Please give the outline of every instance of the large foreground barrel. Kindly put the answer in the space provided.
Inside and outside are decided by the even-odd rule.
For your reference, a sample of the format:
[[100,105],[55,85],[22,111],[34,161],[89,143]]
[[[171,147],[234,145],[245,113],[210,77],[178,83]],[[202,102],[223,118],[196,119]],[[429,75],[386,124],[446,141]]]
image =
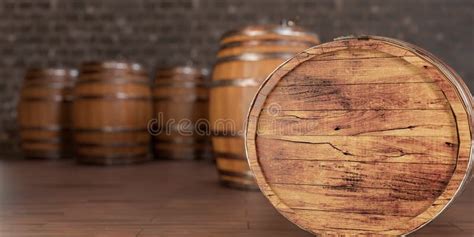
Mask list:
[[212,142],[214,155],[216,159],[220,180],[225,185],[240,188],[256,188],[253,176],[250,171],[245,157],[244,142],[242,134],[244,119],[248,111],[249,105],[261,81],[280,64],[301,51],[319,43],[318,37],[297,27],[286,25],[273,25],[269,26],[251,26],[225,34],[220,42],[221,46],[217,56],[217,61],[212,74],[212,87],[210,93],[210,124],[212,131]]
[[367,36],[363,37],[346,37],[307,50],[279,67],[260,88],[250,111],[246,137],[247,150],[250,166],[262,191],[282,214],[297,225],[315,234],[325,236],[403,236],[420,228],[437,216],[459,195],[469,179],[472,170],[473,102],[471,93],[458,75],[434,56],[415,46],[389,38]]
[[210,140],[208,134],[208,84],[205,70],[188,66],[182,66],[158,70],[153,90],[154,102],[154,115],[157,120],[158,132],[154,138],[154,142],[155,154],[158,159],[202,159],[210,157]]
[[149,147],[150,135],[147,130],[147,125],[152,116],[151,92],[147,74],[139,64],[122,62],[100,62],[96,63],[86,63],[82,65],[78,82],[74,91],[73,116],[75,148],[75,155],[79,162],[84,163],[108,165],[109,164],[122,164],[140,162],[150,160]]
[[62,158],[71,156],[71,111],[72,91],[77,75],[77,71],[72,69],[58,68],[50,68],[46,69],[32,69],[27,71],[21,92],[18,108],[18,123],[20,131],[21,145],[24,156],[30,158]]

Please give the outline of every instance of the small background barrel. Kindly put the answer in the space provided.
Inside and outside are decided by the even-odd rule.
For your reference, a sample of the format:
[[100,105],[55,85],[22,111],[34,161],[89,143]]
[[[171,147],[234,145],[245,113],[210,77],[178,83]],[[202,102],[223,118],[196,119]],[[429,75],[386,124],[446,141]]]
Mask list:
[[50,68],[48,69],[32,69],[27,71],[21,92],[18,108],[18,123],[20,131],[21,146],[24,156],[28,158],[60,158],[71,157],[71,111],[72,91],[77,75],[77,70],[61,68]]
[[79,79],[74,92],[73,115],[75,150],[75,155],[79,162],[84,163],[108,165],[109,164],[122,164],[140,162],[150,160],[149,147],[150,135],[147,130],[147,126],[152,114],[150,83],[146,73],[140,65],[135,63],[117,62],[84,63],[81,67]]
[[157,124],[159,133],[154,138],[154,144],[155,156],[159,159],[204,159],[210,157],[210,140],[208,134],[208,91],[207,72],[201,69],[188,66],[158,70],[153,90],[154,102],[154,116],[157,120]]
[[[299,226],[315,234],[323,236],[404,236],[422,227],[439,215],[461,192],[471,177],[473,162],[472,152],[473,136],[473,98],[462,79],[446,65],[423,49],[394,39],[371,36],[345,37],[307,50],[279,67],[260,88],[250,110],[246,137],[248,159],[260,188],[276,208],[286,217]],[[277,104],[279,110],[271,110]]]
[[318,37],[290,24],[283,25],[251,26],[227,33],[222,37],[216,63],[212,75],[212,87],[210,93],[210,119],[212,138],[213,152],[216,159],[220,180],[225,185],[240,188],[256,189],[253,176],[250,171],[245,156],[244,141],[242,135],[244,120],[249,108],[249,104],[259,85],[275,67],[296,54],[319,43]]

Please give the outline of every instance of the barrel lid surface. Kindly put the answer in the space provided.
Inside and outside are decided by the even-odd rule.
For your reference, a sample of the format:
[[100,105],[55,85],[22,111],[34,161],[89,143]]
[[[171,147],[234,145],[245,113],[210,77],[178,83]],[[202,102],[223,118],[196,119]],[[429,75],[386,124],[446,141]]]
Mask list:
[[383,235],[401,235],[410,233],[427,224],[442,212],[461,191],[469,179],[472,168],[473,121],[472,114],[472,96],[466,86],[457,74],[438,59],[418,47],[396,40],[374,36],[346,37],[308,49],[278,67],[261,86],[250,108],[246,131],[246,149],[250,167],[254,173],[260,189],[281,214],[300,227],[314,234]]

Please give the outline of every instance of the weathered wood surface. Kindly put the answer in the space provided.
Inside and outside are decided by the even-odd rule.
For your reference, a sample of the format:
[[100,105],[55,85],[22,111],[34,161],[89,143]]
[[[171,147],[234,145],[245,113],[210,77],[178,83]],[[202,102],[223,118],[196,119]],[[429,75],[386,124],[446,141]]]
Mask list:
[[70,158],[72,154],[71,140],[72,140],[71,128],[72,124],[71,112],[72,90],[77,77],[77,70],[64,68],[52,68],[48,69],[31,69],[26,72],[25,80],[20,93],[20,98],[17,110],[18,112],[18,123],[21,141],[21,146],[24,156],[30,158]]
[[[217,62],[212,73],[213,86],[210,92],[210,123],[212,132],[220,132],[225,131],[235,136],[214,136],[213,143],[214,156],[217,160],[217,164],[221,180],[226,184],[233,186],[255,188],[255,184],[249,170],[245,157],[243,136],[235,137],[237,133],[243,134],[245,118],[251,101],[255,94],[260,83],[280,64],[293,55],[320,42],[318,38],[299,28],[283,26],[250,26],[243,29],[224,35],[220,43],[221,47],[217,55]],[[284,29],[287,34],[278,33]]]
[[[265,112],[261,115],[260,120],[265,122],[259,128],[258,133],[264,135],[301,135],[299,136],[324,134],[326,136],[332,135],[337,136],[353,136],[357,135],[366,136],[410,136],[410,134],[418,136],[437,137],[444,137],[453,138],[457,137],[456,131],[455,120],[450,110],[350,110],[344,109],[345,110],[300,111],[302,110],[288,111],[281,111],[276,115],[271,115]],[[437,120],[431,120],[434,116]],[[368,124],[367,121],[373,121]]]
[[469,178],[470,152],[472,144],[472,96],[457,75],[437,60],[417,48],[387,39],[373,38],[368,40],[350,39],[331,42],[305,51],[276,70],[260,89],[251,109],[247,131],[248,158],[260,188],[281,213],[297,225],[315,234],[354,235],[402,235],[413,231],[435,218],[452,200],[465,180]]
[[112,62],[85,63],[82,65],[78,82],[74,90],[74,99],[72,111],[74,132],[75,156],[82,163],[105,165],[114,164],[122,164],[142,162],[150,159],[149,150],[150,135],[147,126],[152,116],[152,100],[150,86],[145,71],[138,64],[122,62]]

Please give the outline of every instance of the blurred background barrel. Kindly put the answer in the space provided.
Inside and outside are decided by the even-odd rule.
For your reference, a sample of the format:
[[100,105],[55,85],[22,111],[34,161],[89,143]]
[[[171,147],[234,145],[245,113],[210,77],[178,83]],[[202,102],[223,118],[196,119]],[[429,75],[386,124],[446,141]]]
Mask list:
[[84,63],[81,67],[79,79],[74,92],[73,115],[75,150],[75,155],[79,162],[83,163],[107,165],[112,164],[122,164],[142,162],[150,159],[149,152],[150,136],[147,129],[147,125],[152,116],[151,93],[149,80],[146,72],[140,64],[115,61],[108,62],[98,62]]
[[20,130],[20,138],[21,146],[24,156],[28,158],[63,158],[71,156],[71,116],[70,114],[72,97],[72,90],[78,74],[77,70],[62,68],[50,68],[46,69],[31,69],[27,71],[21,91],[18,107],[18,123]]
[[208,131],[208,91],[207,72],[203,69],[187,66],[181,66],[158,70],[153,90],[154,106],[154,115],[158,122],[157,124],[159,133],[154,138],[154,144],[155,156],[159,159],[203,159],[211,157],[210,139],[207,135]]
[[285,22],[281,25],[264,25],[250,26],[226,33],[221,39],[216,63],[212,75],[212,87],[210,91],[210,125],[212,132],[212,144],[221,183],[228,186],[240,188],[256,189],[255,181],[246,161],[243,134],[244,119],[248,111],[250,103],[259,85],[277,66],[297,53],[320,43],[318,36],[293,25],[292,22]]

